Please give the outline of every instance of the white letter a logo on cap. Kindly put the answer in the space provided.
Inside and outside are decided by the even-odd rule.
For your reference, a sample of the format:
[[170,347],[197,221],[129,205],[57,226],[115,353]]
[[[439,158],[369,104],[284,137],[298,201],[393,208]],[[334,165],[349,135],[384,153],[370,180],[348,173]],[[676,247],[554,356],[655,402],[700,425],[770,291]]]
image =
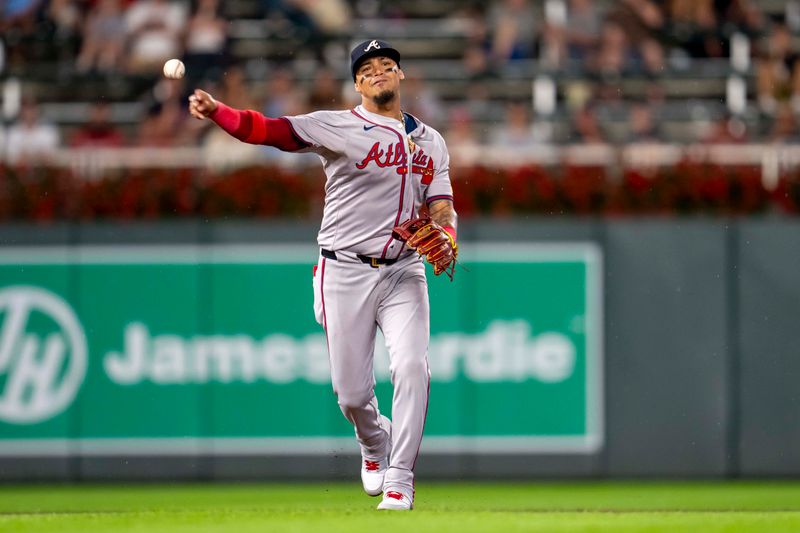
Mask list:
[[368,52],[371,48],[379,49],[381,48],[377,41],[378,40],[372,40],[364,50],[364,52]]

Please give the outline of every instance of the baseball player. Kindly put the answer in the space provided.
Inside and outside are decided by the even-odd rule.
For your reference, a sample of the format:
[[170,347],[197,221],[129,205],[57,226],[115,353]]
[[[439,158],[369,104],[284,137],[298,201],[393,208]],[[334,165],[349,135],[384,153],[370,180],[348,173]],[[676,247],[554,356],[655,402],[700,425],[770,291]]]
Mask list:
[[[362,455],[361,476],[364,489],[371,496],[383,495],[378,510],[411,510],[414,504],[414,469],[420,447],[428,404],[430,375],[427,357],[429,337],[429,305],[423,257],[432,264],[437,275],[443,272],[452,277],[457,254],[456,221],[449,172],[449,158],[443,136],[417,118],[401,111],[400,87],[405,75],[400,67],[400,53],[384,41],[375,39],[358,44],[351,52],[351,75],[363,102],[352,110],[312,112],[306,115],[270,118],[254,111],[233,109],[198,89],[189,98],[189,112],[199,119],[208,117],[228,133],[245,142],[273,146],[289,152],[314,152],[320,157],[326,174],[324,213],[318,237],[320,253],[313,280],[315,317],[325,330],[328,344],[333,388],[343,415],[353,424]],[[374,391],[373,359],[376,328],[380,328],[387,343],[393,388],[392,421],[380,413]]]

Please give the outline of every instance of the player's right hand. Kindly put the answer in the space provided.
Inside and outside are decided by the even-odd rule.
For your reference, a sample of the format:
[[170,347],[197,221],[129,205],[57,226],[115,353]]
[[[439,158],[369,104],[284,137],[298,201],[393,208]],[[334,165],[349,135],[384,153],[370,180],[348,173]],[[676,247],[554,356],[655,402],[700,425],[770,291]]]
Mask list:
[[199,89],[195,89],[194,93],[189,96],[189,111],[191,115],[198,119],[204,119],[216,110],[217,106],[216,100],[208,93]]

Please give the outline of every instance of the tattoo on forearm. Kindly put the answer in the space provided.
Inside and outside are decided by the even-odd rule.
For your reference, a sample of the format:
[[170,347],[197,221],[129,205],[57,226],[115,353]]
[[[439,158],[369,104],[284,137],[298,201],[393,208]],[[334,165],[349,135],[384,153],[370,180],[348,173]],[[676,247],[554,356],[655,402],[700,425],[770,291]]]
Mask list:
[[432,202],[429,206],[429,213],[433,221],[442,226],[449,226],[456,227],[457,219],[457,215],[453,207],[452,201],[448,200],[439,200]]

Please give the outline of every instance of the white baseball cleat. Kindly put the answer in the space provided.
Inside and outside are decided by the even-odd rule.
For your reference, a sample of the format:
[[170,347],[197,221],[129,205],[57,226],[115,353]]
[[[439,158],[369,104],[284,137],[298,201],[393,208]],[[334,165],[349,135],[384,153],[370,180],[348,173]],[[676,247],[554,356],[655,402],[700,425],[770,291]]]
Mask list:
[[413,496],[410,496],[398,490],[385,490],[382,501],[377,507],[378,510],[408,511],[413,509]]
[[386,417],[382,415],[382,425],[387,428],[389,436],[389,440],[387,444],[387,453],[384,459],[377,461],[372,460],[362,457],[361,475],[362,485],[365,492],[371,496],[379,496],[383,491],[384,478],[389,466],[389,460],[391,453],[392,444],[391,431],[391,421]]
[[361,470],[361,478],[364,491],[371,496],[377,496],[381,494],[385,475],[388,468],[388,460],[378,461],[373,461],[363,458]]

